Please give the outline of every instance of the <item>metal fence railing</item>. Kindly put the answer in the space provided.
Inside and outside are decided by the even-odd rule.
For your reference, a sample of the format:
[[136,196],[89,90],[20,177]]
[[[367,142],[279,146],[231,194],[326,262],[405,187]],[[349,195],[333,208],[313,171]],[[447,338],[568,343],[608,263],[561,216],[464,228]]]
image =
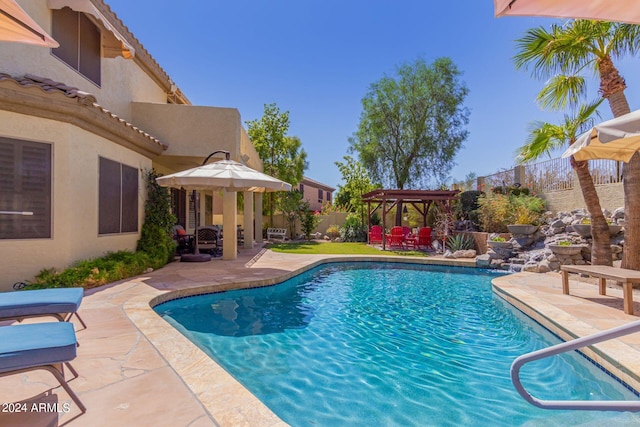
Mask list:
[[[511,186],[518,182],[527,187],[534,194],[546,193],[573,189],[574,173],[569,158],[555,158],[547,161],[525,165],[518,168],[504,170],[488,176],[483,177],[485,190],[499,186]],[[595,185],[603,185],[622,182],[623,172],[622,162],[611,160],[600,159],[589,161],[589,168]],[[520,173],[520,177],[515,176]]]

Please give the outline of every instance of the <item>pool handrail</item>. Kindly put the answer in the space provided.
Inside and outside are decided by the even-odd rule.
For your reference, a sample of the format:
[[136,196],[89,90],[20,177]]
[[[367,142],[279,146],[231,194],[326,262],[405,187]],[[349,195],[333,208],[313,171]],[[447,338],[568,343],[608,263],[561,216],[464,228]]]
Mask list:
[[601,332],[522,355],[515,359],[511,366],[511,380],[519,394],[528,402],[537,407],[544,409],[569,410],[625,411],[640,411],[640,401],[581,401],[559,400],[544,400],[534,397],[526,391],[520,380],[519,373],[522,366],[527,363],[574,350],[594,344],[634,333],[640,331],[640,321],[636,321],[629,324],[609,329]]

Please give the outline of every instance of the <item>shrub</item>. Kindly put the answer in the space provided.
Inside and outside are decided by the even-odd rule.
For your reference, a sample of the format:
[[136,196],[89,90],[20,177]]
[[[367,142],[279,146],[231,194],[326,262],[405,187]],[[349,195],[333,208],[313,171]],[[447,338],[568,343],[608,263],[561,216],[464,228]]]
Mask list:
[[514,224],[529,224],[538,225],[541,221],[543,217],[545,208],[543,199],[533,196],[522,195],[518,196],[491,193],[480,197],[478,201],[479,205],[480,222],[484,231],[489,232],[508,232],[507,225]]
[[370,220],[370,222],[372,226],[375,225],[381,225],[381,221],[380,217],[377,212],[375,212],[371,215]]
[[54,268],[41,270],[33,282],[29,284],[28,289],[78,287],[91,288],[99,286],[115,281],[141,274],[152,265],[152,261],[148,254],[144,252],[119,251],[110,253],[103,257],[81,261],[61,272],[56,272]]
[[474,249],[474,242],[473,238],[467,235],[463,234],[458,234],[453,236],[448,236],[445,244],[448,249],[453,252],[460,250]]
[[301,204],[301,211],[299,215],[302,231],[308,241],[312,232],[317,227],[321,220],[320,216],[309,209],[309,202],[304,200]]
[[570,246],[573,244],[569,241],[561,241],[557,243],[559,244],[557,245],[562,246]]
[[496,242],[504,242],[507,240],[504,237],[496,236],[492,238],[491,237],[491,241]]
[[479,206],[478,200],[480,196],[484,194],[484,192],[473,190],[461,192],[459,201],[456,205],[455,211],[458,218],[459,219],[472,221],[473,225],[477,227],[480,225],[478,212]]
[[366,227],[362,224],[358,215],[354,213],[350,213],[346,218],[344,226],[340,228],[340,236],[343,242],[363,242],[367,240],[367,232]]
[[340,228],[339,226],[334,224],[329,226],[326,233],[328,237],[332,239],[332,240],[340,236]]

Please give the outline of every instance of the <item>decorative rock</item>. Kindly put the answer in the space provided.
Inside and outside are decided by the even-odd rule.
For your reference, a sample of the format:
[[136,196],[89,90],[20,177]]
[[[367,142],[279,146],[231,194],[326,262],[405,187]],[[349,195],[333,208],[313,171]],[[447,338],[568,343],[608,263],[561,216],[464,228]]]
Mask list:
[[617,222],[617,221],[625,218],[625,211],[624,207],[620,207],[616,209],[615,209],[612,215],[611,214],[611,218]]
[[537,272],[540,273],[544,273],[549,272],[551,271],[550,262],[547,260],[543,260],[538,264],[538,268]]
[[453,255],[454,258],[474,258],[476,255],[476,251],[471,249],[472,250],[459,250],[454,252]]
[[484,254],[476,257],[476,266],[482,268],[489,267],[491,264],[491,258],[489,254]]
[[327,235],[324,235],[324,238],[322,239],[329,241],[332,239]]
[[446,258],[455,258],[454,254],[449,250],[446,250],[443,256]]

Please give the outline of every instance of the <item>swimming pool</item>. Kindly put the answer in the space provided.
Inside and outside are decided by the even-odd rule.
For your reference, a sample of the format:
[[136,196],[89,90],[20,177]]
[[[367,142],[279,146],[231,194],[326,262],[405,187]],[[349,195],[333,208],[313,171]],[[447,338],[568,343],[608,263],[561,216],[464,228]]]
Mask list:
[[[575,425],[615,417],[616,425],[640,423],[637,415],[565,411],[544,411],[527,404],[517,395],[509,379],[509,366],[516,356],[559,342],[552,335],[492,294],[490,280],[496,274],[471,269],[384,263],[339,263],[318,267],[275,286],[191,297],[167,302],[153,308],[206,352],[291,426],[379,425],[398,426],[420,425]],[[537,397],[548,399],[637,399],[634,395],[576,353],[528,364],[521,374],[525,385]]]

